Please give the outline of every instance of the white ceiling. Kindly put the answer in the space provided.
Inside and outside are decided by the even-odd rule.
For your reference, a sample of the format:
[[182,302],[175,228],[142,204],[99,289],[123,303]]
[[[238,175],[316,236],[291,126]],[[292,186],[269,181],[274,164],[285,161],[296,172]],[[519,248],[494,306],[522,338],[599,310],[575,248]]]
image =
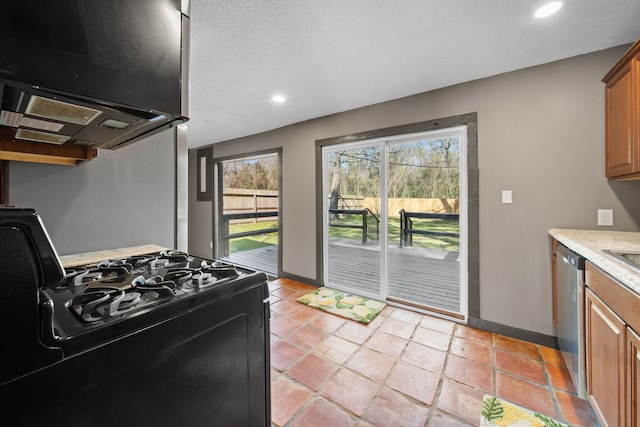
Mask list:
[[[189,148],[197,147],[257,133],[306,120],[531,66],[632,42],[640,37],[640,0],[566,0],[558,13],[543,20],[533,18],[533,12],[547,0],[191,0],[191,35]],[[286,104],[275,105],[270,99],[276,92],[288,96]]]

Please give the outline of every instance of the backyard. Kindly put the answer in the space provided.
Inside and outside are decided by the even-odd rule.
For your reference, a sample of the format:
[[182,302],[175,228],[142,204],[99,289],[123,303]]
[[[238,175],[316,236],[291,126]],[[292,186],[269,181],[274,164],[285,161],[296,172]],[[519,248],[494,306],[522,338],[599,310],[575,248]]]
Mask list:
[[[229,241],[230,254],[277,244],[277,232],[233,239]],[[449,236],[425,236],[416,234],[413,238],[413,246],[416,247],[459,251],[459,237]],[[459,222],[455,220],[443,219],[417,219],[413,220],[413,229],[459,234]],[[254,223],[230,224],[230,234],[278,227],[278,221],[269,221]],[[329,237],[350,239],[362,241],[362,230],[357,228],[335,227],[330,227]],[[390,244],[400,244],[400,226],[399,217],[390,217],[388,231],[388,240]],[[347,225],[362,225],[361,215],[342,215],[338,221],[332,219],[332,222]],[[375,226],[370,222],[369,227]]]

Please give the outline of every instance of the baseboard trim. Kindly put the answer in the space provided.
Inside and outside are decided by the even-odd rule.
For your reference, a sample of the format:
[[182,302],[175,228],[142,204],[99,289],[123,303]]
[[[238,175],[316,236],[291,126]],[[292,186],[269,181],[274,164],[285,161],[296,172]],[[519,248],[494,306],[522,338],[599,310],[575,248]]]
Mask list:
[[494,333],[497,333],[505,336],[522,340],[558,349],[557,338],[553,336],[527,330],[517,328],[502,324],[481,319],[468,317],[467,322],[468,326]]
[[319,287],[323,286],[321,284],[318,280],[296,275],[282,271],[282,272],[279,273],[279,278],[284,278],[288,279],[293,280],[307,284],[318,287]]

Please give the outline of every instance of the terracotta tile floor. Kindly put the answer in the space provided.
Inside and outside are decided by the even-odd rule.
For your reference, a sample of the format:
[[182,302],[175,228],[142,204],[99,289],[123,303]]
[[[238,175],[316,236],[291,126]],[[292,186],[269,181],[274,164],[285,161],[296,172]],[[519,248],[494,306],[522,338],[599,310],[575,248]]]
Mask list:
[[296,303],[296,299],[315,287],[286,279],[279,279],[270,283],[272,316],[271,325],[272,425],[279,426],[478,426],[482,399],[485,394],[492,394],[576,426],[597,426],[591,407],[587,401],[578,399],[559,352],[554,349],[471,328],[464,325],[398,308],[388,306],[367,326]]

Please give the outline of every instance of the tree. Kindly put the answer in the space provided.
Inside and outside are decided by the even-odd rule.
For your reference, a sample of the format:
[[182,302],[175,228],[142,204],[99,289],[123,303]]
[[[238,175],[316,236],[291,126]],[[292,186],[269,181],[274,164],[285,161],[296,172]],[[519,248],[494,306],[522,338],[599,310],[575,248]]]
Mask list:
[[274,156],[245,159],[233,160],[223,163],[223,174],[224,186],[228,188],[271,190],[278,190],[278,167],[277,156]]
[[340,172],[342,160],[342,156],[344,155],[344,151],[340,153],[332,153],[333,163],[331,175],[330,192],[330,198],[329,209],[337,209],[338,207],[339,196],[340,182]]

